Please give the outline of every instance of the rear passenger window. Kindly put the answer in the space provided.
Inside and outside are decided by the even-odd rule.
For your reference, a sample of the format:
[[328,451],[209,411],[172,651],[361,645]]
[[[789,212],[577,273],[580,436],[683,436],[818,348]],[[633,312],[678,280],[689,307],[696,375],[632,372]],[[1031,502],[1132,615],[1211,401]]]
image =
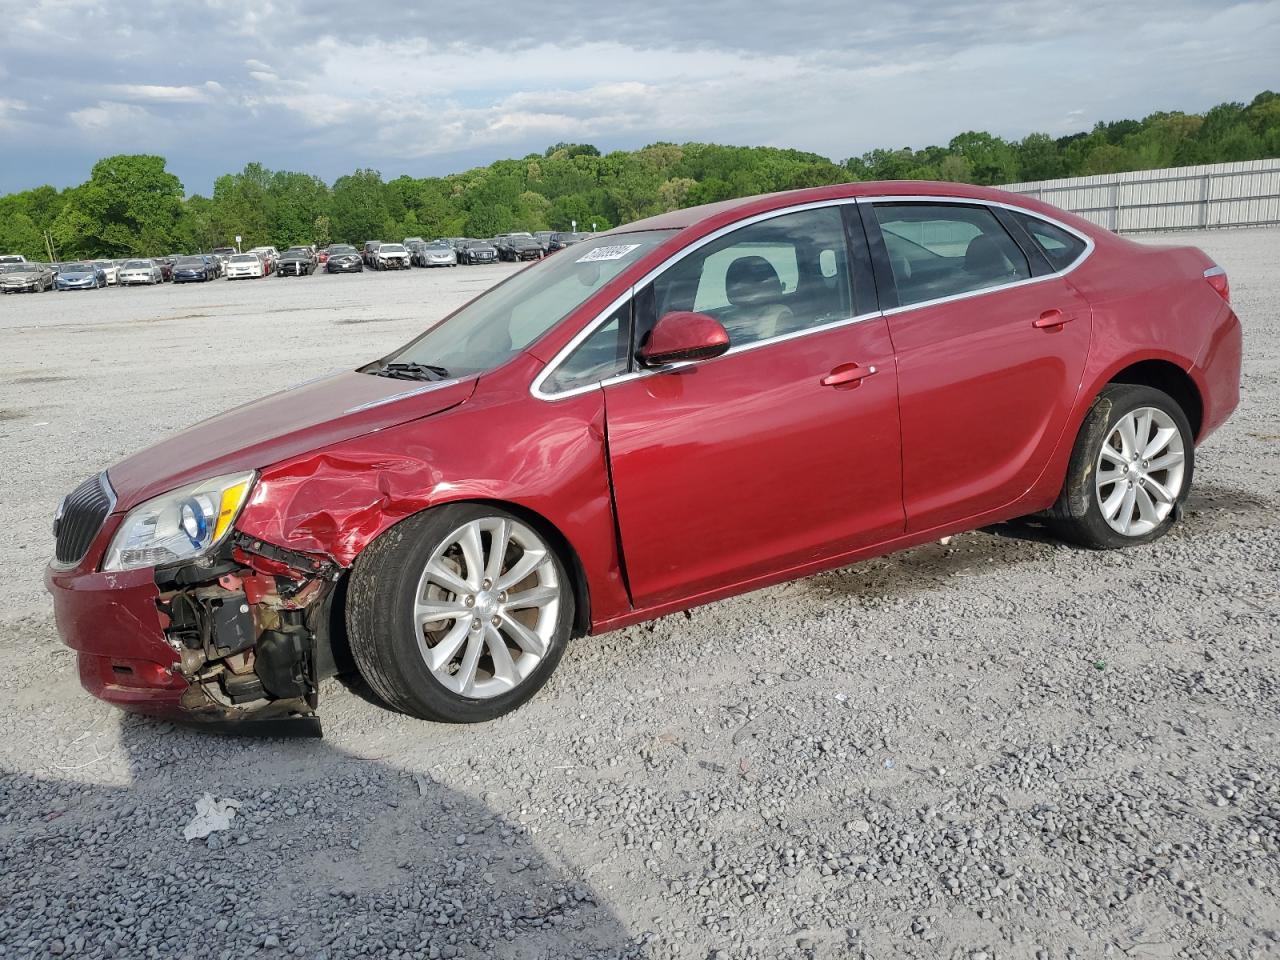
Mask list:
[[1069,266],[1081,256],[1086,248],[1085,241],[1063,229],[1036,217],[1016,211],[1015,216],[1041,249],[1055,270],[1062,270]]
[[1031,278],[1027,258],[988,208],[980,206],[920,203],[880,203],[875,209],[894,276],[900,305],[908,305],[980,290]]

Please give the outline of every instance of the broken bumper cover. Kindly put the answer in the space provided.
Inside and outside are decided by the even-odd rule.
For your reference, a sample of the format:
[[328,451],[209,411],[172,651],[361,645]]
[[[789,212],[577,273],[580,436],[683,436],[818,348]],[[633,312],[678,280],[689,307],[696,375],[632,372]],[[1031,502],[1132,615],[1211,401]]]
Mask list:
[[[322,603],[328,583],[314,577],[294,591],[293,571],[285,561],[249,556],[237,548],[221,568],[234,568],[248,577],[210,570],[195,562],[160,572],[153,568],[107,573],[96,569],[119,519],[114,517],[104,526],[88,556],[73,568],[52,564],[46,568],[45,585],[53,599],[56,625],[64,642],[76,652],[81,685],[93,696],[126,710],[172,720],[210,723],[224,728],[281,734],[281,721],[310,721],[284,733],[320,735],[314,715],[316,682],[314,634],[302,624],[313,603]],[[225,606],[237,620],[239,648],[228,657],[226,619],[217,615]],[[253,571],[254,562],[283,573],[285,581]],[[274,585],[284,582],[291,599],[281,599]],[[288,659],[288,650],[304,650],[297,661]],[[257,657],[257,669],[270,679],[264,681],[254,672]],[[264,552],[277,553],[272,547],[258,543]],[[234,662],[240,674],[229,672]]]
[[57,628],[64,642],[77,653],[81,685],[92,695],[126,709],[156,715],[175,717],[185,712],[183,698],[191,687],[179,670],[177,652],[166,642],[157,605],[158,591],[150,569],[116,573],[88,572],[51,566],[46,569],[45,584],[53,599]]

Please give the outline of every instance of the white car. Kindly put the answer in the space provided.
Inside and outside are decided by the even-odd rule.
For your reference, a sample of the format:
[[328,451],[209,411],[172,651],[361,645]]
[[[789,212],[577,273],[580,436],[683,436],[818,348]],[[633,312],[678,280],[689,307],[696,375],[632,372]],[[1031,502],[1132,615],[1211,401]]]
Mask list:
[[126,286],[138,284],[154,285],[164,283],[162,267],[150,259],[135,259],[125,261],[119,268],[117,274],[117,280],[120,286]]
[[403,244],[391,243],[383,243],[377,249],[375,256],[375,266],[377,270],[396,269],[408,269],[411,265],[411,253]]
[[0,264],[17,263],[26,263],[27,261],[24,255],[12,254],[5,255],[0,255]]
[[119,277],[119,266],[115,261],[107,260],[97,260],[93,261],[94,265],[101,268],[106,276],[107,285],[117,285]]
[[251,252],[232,255],[225,264],[224,273],[226,280],[245,278],[261,278],[266,276],[266,267],[263,257],[256,253]]
[[269,274],[273,272],[280,255],[277,249],[273,246],[259,246],[251,249],[248,253],[257,254],[263,259],[266,271]]

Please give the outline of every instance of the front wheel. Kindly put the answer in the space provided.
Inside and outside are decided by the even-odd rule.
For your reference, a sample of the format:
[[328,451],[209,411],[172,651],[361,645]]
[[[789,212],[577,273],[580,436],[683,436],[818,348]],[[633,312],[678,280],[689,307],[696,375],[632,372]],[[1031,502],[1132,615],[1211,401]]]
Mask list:
[[423,719],[458,723],[486,721],[511,711],[529,699],[549,678],[566,646],[574,619],[574,596],[564,564],[547,540],[527,522],[497,507],[480,504],[455,504],[429,510],[393,526],[357,558],[350,574],[346,618],[352,654],[364,679],[390,706]]
[[1064,538],[1094,549],[1113,549],[1152,541],[1165,534],[1176,520],[1190,491],[1194,468],[1194,435],[1184,411],[1169,395],[1148,386],[1112,384],[1103,389],[1089,410],[1075,443],[1062,493],[1049,514],[1050,523]]

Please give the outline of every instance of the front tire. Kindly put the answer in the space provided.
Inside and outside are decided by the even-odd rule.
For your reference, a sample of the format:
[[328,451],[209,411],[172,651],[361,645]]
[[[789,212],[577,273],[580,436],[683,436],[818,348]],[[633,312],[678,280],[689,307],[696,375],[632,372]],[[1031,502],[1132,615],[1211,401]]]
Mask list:
[[517,708],[541,689],[561,658],[574,622],[574,596],[565,566],[543,535],[527,522],[493,505],[457,504],[427,510],[392,527],[367,548],[352,565],[345,618],[356,667],[372,688],[393,708],[426,720],[460,723],[487,721]]
[[1061,496],[1048,513],[1051,525],[1062,538],[1095,549],[1114,549],[1153,541],[1167,533],[1180,514],[1191,487],[1194,469],[1194,434],[1184,411],[1169,395],[1148,386],[1110,383],[1095,399],[1076,439]]

